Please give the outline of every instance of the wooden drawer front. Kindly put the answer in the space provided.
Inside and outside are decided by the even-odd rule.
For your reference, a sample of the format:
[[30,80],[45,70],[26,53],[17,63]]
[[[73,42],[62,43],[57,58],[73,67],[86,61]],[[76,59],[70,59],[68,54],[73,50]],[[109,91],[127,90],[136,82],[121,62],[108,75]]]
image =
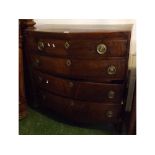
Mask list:
[[126,59],[119,59],[111,60],[113,59],[105,60],[84,60],[70,59],[50,57],[51,58],[48,57],[36,55],[32,55],[31,58],[31,60],[33,67],[42,71],[58,75],[72,78],[79,79],[91,80],[92,79],[97,81],[111,80],[123,80],[125,77],[126,73],[127,63]]
[[[40,39],[36,41],[34,45],[35,47],[35,51],[38,51],[43,54],[54,56],[70,56],[74,58],[92,58],[90,59],[109,57],[122,57],[127,55],[127,40],[60,40],[44,39]],[[98,52],[97,48],[98,49],[100,44],[104,44],[106,48],[105,52],[103,53]]]
[[69,80],[67,80],[53,76],[52,76],[38,72],[34,72],[34,75],[35,81],[39,87],[40,87],[53,93],[64,96],[76,99],[85,101],[104,102],[116,103],[120,104],[123,93],[123,85],[119,84],[110,84],[100,83],[84,82]]
[[44,39],[38,39],[40,40],[36,40],[34,46],[35,46],[34,49],[35,47],[35,52],[41,52],[39,53],[53,56],[67,56],[68,54],[67,50],[66,50],[64,45],[65,43],[65,41],[64,40],[60,40]]
[[85,102],[73,100],[66,98],[54,95],[44,91],[39,91],[39,93],[38,98],[42,106],[44,106],[51,109],[56,112],[75,121],[80,122],[88,122],[92,123],[93,122],[95,123],[105,121],[113,121],[117,119],[120,115],[121,109],[121,105],[113,104],[105,104],[94,102]]

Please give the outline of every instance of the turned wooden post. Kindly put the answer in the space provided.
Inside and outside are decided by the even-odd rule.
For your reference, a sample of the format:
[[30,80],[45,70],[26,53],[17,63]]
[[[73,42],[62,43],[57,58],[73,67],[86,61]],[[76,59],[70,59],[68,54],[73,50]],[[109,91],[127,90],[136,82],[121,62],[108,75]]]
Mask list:
[[35,26],[35,22],[31,19],[19,19],[19,118],[21,119],[23,118],[27,115],[26,100],[25,90],[24,75],[23,58],[23,38],[25,30],[30,29],[35,29],[34,24]]

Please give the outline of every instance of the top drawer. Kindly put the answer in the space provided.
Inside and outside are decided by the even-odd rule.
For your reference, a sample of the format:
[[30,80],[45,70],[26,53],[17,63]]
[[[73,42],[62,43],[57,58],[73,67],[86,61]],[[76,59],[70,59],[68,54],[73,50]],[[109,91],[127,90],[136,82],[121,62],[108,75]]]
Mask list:
[[113,39],[95,40],[60,40],[54,39],[50,38],[52,39],[36,39],[34,42],[34,51],[32,52],[38,52],[42,54],[53,56],[67,56],[79,58],[87,58],[95,59],[93,58],[112,57],[122,57],[127,56],[127,46],[128,44],[127,40],[117,39],[118,40]]

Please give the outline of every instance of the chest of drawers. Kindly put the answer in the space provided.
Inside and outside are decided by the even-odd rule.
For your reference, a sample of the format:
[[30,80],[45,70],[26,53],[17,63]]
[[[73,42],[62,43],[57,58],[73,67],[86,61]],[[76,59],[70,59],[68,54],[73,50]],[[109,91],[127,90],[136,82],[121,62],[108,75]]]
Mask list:
[[28,93],[30,97],[31,103],[40,107],[45,107],[55,113],[73,121],[81,123],[93,123],[112,122],[116,122],[121,119],[123,110],[123,98],[128,69],[128,61],[130,41],[130,36],[131,32],[126,30],[115,30],[93,29],[85,27],[84,29],[72,28],[64,27],[66,28],[52,27],[52,24],[48,30],[44,28],[35,30],[28,30],[25,34],[25,49],[27,81]]

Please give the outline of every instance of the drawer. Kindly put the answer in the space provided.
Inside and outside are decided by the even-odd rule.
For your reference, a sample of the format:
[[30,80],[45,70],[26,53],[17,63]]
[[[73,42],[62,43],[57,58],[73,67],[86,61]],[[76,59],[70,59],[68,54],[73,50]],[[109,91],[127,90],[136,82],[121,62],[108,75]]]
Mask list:
[[33,74],[35,80],[34,81],[36,82],[37,86],[43,89],[62,96],[68,97],[79,100],[86,101],[103,102],[116,103],[120,105],[123,94],[123,84],[113,84],[99,83],[87,82],[81,81],[69,80],[42,73],[37,71],[34,71]]
[[69,56],[75,58],[85,58],[90,59],[88,58],[94,59],[98,58],[111,57],[122,57],[127,56],[128,51],[127,50],[127,40],[123,39],[119,40],[111,40],[107,39],[101,40],[65,40],[45,39],[37,39],[35,42],[34,46],[35,52],[40,52],[38,53],[52,56]]
[[120,115],[122,107],[121,105],[113,104],[105,104],[94,102],[85,102],[74,100],[69,99],[64,97],[62,97],[48,93],[49,92],[41,91],[41,89],[38,93],[38,98],[41,105],[42,106],[47,107],[47,108],[52,110],[59,114],[72,120],[77,122],[81,122],[94,123],[108,121],[113,121],[117,120]]
[[35,55],[31,55],[31,62],[33,67],[38,70],[57,75],[67,77],[76,79],[93,80],[97,81],[114,80],[122,80],[125,78],[127,69],[127,60],[125,59],[117,59],[97,60],[84,60],[72,59],[62,58],[50,57]]

